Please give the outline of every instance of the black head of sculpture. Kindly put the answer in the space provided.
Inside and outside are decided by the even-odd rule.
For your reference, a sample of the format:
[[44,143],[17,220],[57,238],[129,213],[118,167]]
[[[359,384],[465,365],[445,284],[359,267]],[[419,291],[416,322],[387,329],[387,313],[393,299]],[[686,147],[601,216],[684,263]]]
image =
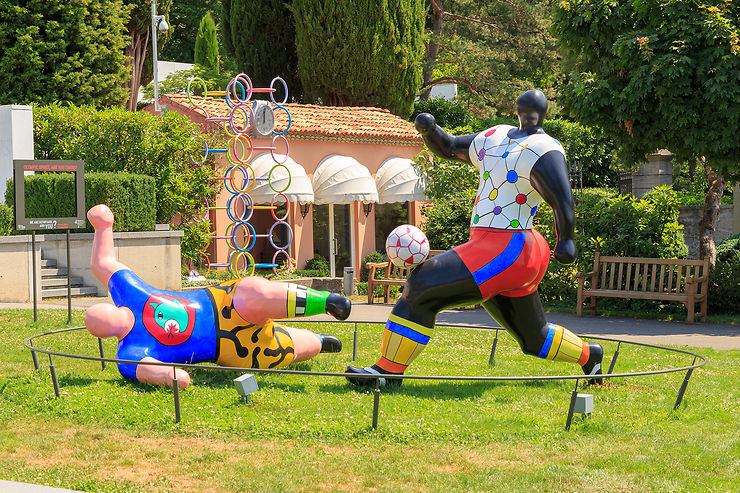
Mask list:
[[540,90],[528,90],[519,96],[516,103],[516,109],[520,123],[520,129],[524,129],[530,127],[541,127],[545,117],[548,104],[545,96]]

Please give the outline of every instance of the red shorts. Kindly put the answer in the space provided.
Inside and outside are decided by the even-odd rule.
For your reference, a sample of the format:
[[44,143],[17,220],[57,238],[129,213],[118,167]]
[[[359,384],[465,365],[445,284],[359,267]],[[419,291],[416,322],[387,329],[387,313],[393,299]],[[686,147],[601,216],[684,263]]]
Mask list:
[[483,300],[489,299],[499,294],[512,297],[526,296],[536,290],[548,267],[550,255],[549,245],[541,234],[534,230],[506,230],[490,228],[471,228],[469,241],[453,249],[460,257],[473,276],[480,290]]

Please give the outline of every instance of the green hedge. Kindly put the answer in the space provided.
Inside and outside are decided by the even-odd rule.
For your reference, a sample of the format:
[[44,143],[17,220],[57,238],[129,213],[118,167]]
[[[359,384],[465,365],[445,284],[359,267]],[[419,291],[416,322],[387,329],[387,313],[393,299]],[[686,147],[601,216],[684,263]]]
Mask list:
[[[156,181],[156,222],[169,223],[174,216],[180,216],[187,219],[203,206],[204,198],[213,196],[216,184],[207,181],[212,174],[211,165],[194,166],[189,157],[191,151],[196,155],[202,144],[198,139],[191,140],[200,130],[185,117],[175,112],[165,112],[160,117],[144,112],[131,112],[116,108],[101,110],[92,107],[65,105],[34,106],[34,130],[36,159],[56,159],[85,160],[87,172],[121,172],[134,173],[154,177]],[[212,147],[217,142],[209,142]],[[216,137],[206,136],[210,140]]]
[[[156,205],[155,192],[155,179],[149,176],[125,173],[85,173],[85,211],[89,210],[92,206],[103,203],[109,205],[115,216],[114,231],[145,231],[154,229]],[[25,181],[26,217],[71,217],[75,215],[74,204],[74,178],[72,174],[64,173],[26,175]],[[7,210],[0,210],[0,231],[9,234],[13,227],[12,205],[14,201],[13,179],[7,181],[6,200]],[[9,210],[10,229],[2,224]],[[86,228],[78,232],[91,232],[92,228],[88,223]]]
[[732,313],[736,314],[740,312],[740,234],[724,239],[717,247],[717,256],[715,266],[711,269],[709,284],[708,313]]

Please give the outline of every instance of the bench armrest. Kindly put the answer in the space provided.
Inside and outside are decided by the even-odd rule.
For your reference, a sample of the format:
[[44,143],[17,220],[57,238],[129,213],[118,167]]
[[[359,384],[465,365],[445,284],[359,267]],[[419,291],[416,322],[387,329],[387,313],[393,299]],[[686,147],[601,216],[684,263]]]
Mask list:
[[369,262],[366,263],[366,267],[369,269],[374,268],[384,268],[388,266],[388,262],[387,261],[385,262],[381,262],[377,263]]
[[582,278],[592,277],[594,275],[594,271],[593,271],[586,273],[580,272],[576,274],[576,277],[577,279]]
[[696,283],[702,283],[708,281],[708,275],[704,275],[702,276],[697,278],[693,277],[689,277],[685,279],[687,284]]

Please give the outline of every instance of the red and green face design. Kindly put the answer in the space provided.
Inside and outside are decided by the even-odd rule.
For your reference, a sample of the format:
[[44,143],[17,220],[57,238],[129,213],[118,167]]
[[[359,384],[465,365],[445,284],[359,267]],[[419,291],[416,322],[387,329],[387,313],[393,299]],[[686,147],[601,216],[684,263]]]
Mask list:
[[163,345],[172,346],[178,345],[188,340],[192,333],[195,322],[195,310],[188,300],[179,297],[168,295],[153,295],[148,298],[143,310],[142,319],[145,327],[149,333]]

